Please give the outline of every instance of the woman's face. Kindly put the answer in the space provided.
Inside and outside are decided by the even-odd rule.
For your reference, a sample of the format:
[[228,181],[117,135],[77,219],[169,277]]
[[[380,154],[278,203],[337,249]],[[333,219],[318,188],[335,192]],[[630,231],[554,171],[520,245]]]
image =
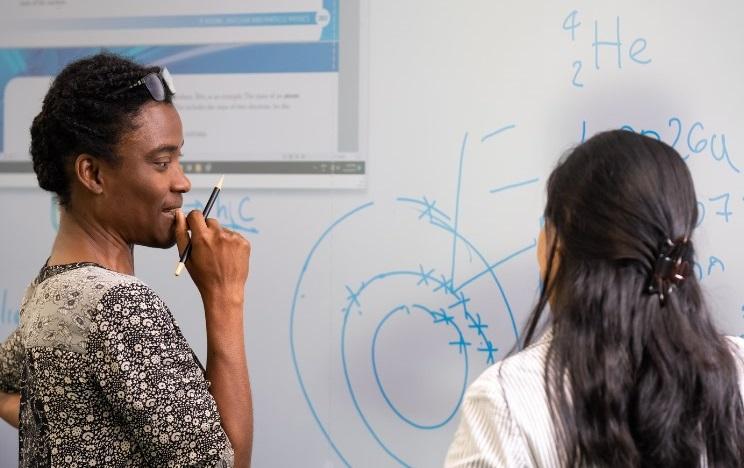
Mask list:
[[190,190],[191,184],[183,172],[179,160],[183,143],[183,132],[180,118],[173,104],[153,102],[144,105],[134,121],[137,127],[123,135],[117,147],[118,165],[103,164],[101,171],[105,186],[103,203],[109,213],[103,215],[108,225],[128,243],[163,248],[172,247],[175,242],[175,210],[182,206],[182,194]]
[[547,270],[547,255],[548,247],[547,249],[546,231],[545,233],[546,228],[544,224],[540,230],[537,242],[537,259],[539,270],[540,278],[545,278],[546,268]]
[[[540,231],[537,242],[537,258],[539,269],[541,279],[545,280],[547,272],[547,267],[548,259],[552,247],[551,242],[553,242],[554,236],[553,229],[549,223],[546,221]],[[557,270],[559,259],[558,252],[557,249],[553,259],[551,275],[554,276]]]

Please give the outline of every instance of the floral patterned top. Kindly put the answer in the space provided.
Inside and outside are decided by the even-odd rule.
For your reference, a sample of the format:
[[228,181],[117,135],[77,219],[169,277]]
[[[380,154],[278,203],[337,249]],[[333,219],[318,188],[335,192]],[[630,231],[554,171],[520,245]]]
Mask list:
[[91,263],[79,263],[43,268],[27,290],[20,308],[20,325],[0,346],[0,391],[21,393],[19,467],[160,467],[203,466],[232,467],[234,455],[201,367],[166,305],[150,288],[134,277],[114,272]]

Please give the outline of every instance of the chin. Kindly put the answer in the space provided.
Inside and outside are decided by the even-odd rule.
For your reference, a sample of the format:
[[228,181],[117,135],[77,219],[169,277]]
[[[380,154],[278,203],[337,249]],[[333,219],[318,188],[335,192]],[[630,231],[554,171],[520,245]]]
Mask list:
[[174,246],[176,242],[175,236],[172,236],[166,239],[150,239],[146,241],[137,244],[147,247],[163,249],[168,249]]
[[176,245],[176,241],[175,237],[172,237],[156,246],[157,248],[168,249]]

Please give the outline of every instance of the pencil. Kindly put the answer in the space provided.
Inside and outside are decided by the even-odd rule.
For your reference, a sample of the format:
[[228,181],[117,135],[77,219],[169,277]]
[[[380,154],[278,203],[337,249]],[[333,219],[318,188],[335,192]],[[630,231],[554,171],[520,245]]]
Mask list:
[[[224,175],[222,175],[218,182],[214,187],[212,192],[203,210],[203,215],[206,220],[221,190],[224,179]],[[179,262],[175,271],[175,275],[179,276],[183,269],[191,251],[191,240],[189,240],[186,247],[180,257]]]

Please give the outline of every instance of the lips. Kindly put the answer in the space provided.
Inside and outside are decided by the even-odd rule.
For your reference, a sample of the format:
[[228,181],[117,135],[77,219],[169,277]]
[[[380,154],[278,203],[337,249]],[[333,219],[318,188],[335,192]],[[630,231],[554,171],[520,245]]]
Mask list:
[[174,217],[175,219],[176,214],[176,210],[180,210],[181,206],[173,206],[175,207],[164,208],[162,211],[163,214],[170,217]]
[[172,205],[168,205],[165,207],[164,207],[162,211],[167,212],[168,212],[180,209],[182,208],[182,204],[178,203],[180,204]]
[[175,217],[176,211],[181,209],[183,204],[182,198],[179,196],[173,200],[172,204],[165,205],[162,211],[164,214],[169,215]]

